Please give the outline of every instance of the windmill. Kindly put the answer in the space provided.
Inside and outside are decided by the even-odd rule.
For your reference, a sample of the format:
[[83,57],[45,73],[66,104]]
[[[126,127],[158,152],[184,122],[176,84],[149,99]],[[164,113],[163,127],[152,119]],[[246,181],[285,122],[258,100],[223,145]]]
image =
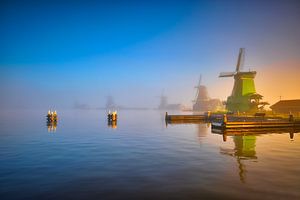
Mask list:
[[237,112],[255,112],[258,110],[258,106],[263,104],[259,101],[262,99],[262,95],[256,93],[254,81],[254,79],[256,75],[256,71],[250,71],[250,70],[246,72],[242,70],[245,54],[245,49],[240,47],[237,63],[235,72],[226,72],[220,73],[219,77],[234,77],[234,84],[231,96],[227,97],[226,108],[228,111]]
[[114,101],[114,100],[113,96],[109,96],[111,95],[107,96],[107,99],[105,107],[107,109],[116,109],[117,106],[116,105]]
[[192,101],[194,102],[193,109],[195,111],[206,111],[210,110],[209,102],[210,98],[208,97],[208,93],[206,87],[203,85],[201,85],[202,78],[201,74],[199,80],[199,81],[197,86],[194,87],[198,90],[196,92],[195,99]]
[[167,107],[168,103],[167,95],[166,97],[164,94],[164,90],[162,90],[161,96],[156,96],[160,98],[160,103],[158,107],[158,109],[165,109]]

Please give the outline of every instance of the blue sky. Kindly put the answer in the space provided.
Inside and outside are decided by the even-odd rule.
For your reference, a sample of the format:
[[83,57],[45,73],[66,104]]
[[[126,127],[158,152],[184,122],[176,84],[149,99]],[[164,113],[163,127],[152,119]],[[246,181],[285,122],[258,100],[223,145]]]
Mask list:
[[300,54],[300,2],[289,1],[1,1],[0,12],[1,27],[0,46],[0,92],[5,95],[1,97],[0,107],[48,108],[49,106],[60,107],[72,107],[75,101],[97,107],[104,105],[106,95],[113,95],[118,104],[130,106],[146,106],[155,107],[160,102],[156,97],[164,90],[171,103],[181,103],[190,104],[195,92],[193,86],[197,83],[200,72],[203,76],[203,83],[207,85],[211,96],[225,99],[231,90],[232,79],[222,80],[218,78],[219,71],[230,71],[234,69],[239,48],[244,46],[247,52],[245,65],[260,72],[265,67],[274,63],[292,60],[298,62]]

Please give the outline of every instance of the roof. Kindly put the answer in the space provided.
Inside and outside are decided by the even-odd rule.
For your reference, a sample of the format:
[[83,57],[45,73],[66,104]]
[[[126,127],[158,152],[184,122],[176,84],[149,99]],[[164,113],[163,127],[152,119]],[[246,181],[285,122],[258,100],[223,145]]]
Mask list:
[[274,104],[275,105],[270,106],[271,109],[277,108],[292,107],[300,107],[300,99],[297,99],[293,100],[281,100]]

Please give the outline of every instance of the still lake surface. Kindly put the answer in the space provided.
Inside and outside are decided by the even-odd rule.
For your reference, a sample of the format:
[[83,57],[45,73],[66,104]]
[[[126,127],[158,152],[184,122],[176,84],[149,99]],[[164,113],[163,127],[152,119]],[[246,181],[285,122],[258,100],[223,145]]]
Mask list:
[[209,124],[189,124],[165,125],[164,118],[164,113],[154,110],[144,111],[120,111],[117,127],[108,126],[105,110],[67,110],[58,112],[59,120],[55,131],[52,127],[47,127],[44,111],[23,111],[6,112],[1,114],[0,129],[0,199],[146,199],[300,199],[300,136],[297,132],[291,141],[289,133],[234,136],[228,136],[224,143],[222,135],[212,133]]

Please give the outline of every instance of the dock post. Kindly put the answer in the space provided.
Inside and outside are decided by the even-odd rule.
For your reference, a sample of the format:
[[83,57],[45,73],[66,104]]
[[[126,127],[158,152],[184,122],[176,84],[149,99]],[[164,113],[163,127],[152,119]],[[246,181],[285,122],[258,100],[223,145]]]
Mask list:
[[47,121],[50,122],[51,122],[51,111],[49,110],[46,117],[47,117]]
[[58,121],[58,118],[56,110],[53,112],[53,121],[56,122]]
[[294,120],[293,114],[290,114],[289,117],[289,121],[291,122],[295,121]]
[[223,117],[223,125],[222,123],[223,128],[226,128],[226,124],[228,120],[227,118],[227,114],[224,114]]
[[114,121],[117,121],[118,117],[117,112],[116,110],[114,113]]
[[169,120],[168,119],[168,112],[166,112],[165,115],[165,121]]
[[107,116],[108,121],[112,121],[112,115],[109,109]]
[[207,120],[210,120],[211,116],[211,111],[208,111],[207,114]]

